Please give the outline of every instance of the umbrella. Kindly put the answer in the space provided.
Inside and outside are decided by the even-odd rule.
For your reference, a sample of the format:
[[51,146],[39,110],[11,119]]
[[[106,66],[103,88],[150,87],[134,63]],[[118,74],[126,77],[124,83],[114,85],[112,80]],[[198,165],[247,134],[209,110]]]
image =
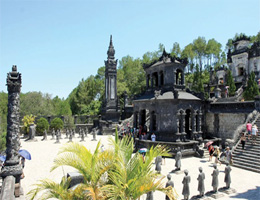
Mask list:
[[2,155],[0,155],[0,161],[4,162],[6,160],[6,156]]
[[26,159],[31,160],[31,155],[27,150],[23,149],[21,149],[20,151],[19,149],[19,154]]
[[210,141],[206,143],[206,147],[207,147],[213,143],[213,141]]
[[147,152],[147,148],[141,148],[139,151],[139,153],[146,153]]

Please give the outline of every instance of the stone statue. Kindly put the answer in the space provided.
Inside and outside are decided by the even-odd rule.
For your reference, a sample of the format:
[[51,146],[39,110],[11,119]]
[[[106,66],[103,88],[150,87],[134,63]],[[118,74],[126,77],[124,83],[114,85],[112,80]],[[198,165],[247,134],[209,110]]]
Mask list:
[[231,168],[228,162],[226,163],[225,172],[225,176],[224,181],[226,184],[226,188],[229,189],[230,187],[231,182],[231,178],[230,173],[232,169]]
[[203,171],[202,167],[199,167],[199,173],[200,171],[198,178],[197,177],[198,183],[198,190],[200,193],[201,198],[203,195],[204,197],[205,187],[204,181],[205,179],[205,175]]
[[73,135],[71,131],[69,134],[69,142],[72,142]]
[[184,170],[185,175],[182,182],[183,184],[183,188],[182,193],[184,196],[184,200],[188,200],[189,199],[190,191],[189,186],[190,180],[191,180],[189,175],[188,174],[188,170]]
[[[170,187],[174,188],[174,184],[172,180],[171,182],[171,175],[169,174],[168,173],[167,178],[168,180],[165,187],[168,188],[166,187],[172,186]],[[164,199],[169,200],[170,200],[170,199],[166,194],[166,198]]]
[[175,170],[177,171],[181,169],[181,161],[182,155],[180,147],[178,147],[177,152],[175,158],[175,165],[176,169]]
[[87,134],[88,136],[88,128],[86,126],[85,131],[85,136],[88,137]]
[[161,171],[162,159],[162,156],[157,156],[155,160],[155,165],[156,165],[155,169],[160,175]]
[[34,140],[35,138],[36,126],[34,124],[30,124],[29,129],[29,136],[27,140],[25,141],[30,140]]
[[146,200],[153,200],[153,191],[151,191],[147,193],[147,195]]
[[60,136],[59,135],[59,131],[57,129],[56,134],[56,142],[54,143],[60,143],[59,140]]
[[218,184],[219,186],[218,180],[219,170],[217,169],[217,165],[215,164],[213,164],[214,169],[212,175],[211,173],[212,179],[212,183],[213,191],[215,194],[218,190]]
[[53,127],[52,132],[52,136],[51,140],[54,140],[55,138],[55,129]]
[[69,135],[69,129],[67,127],[66,131],[66,135],[65,139],[67,139]]
[[92,141],[96,141],[96,133],[98,129],[97,127],[93,129],[93,137]]
[[80,139],[81,142],[86,141],[84,139],[85,135],[83,131],[81,133],[81,141]]
[[42,141],[45,140],[47,140],[47,132],[45,128],[43,137]]

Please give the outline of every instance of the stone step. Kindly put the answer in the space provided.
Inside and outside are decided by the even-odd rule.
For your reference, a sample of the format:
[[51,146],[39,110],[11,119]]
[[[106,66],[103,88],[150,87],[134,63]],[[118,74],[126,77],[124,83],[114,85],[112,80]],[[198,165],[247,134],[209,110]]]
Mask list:
[[260,173],[260,169],[258,169],[251,167],[238,164],[235,164],[235,162],[232,166],[247,170],[255,172]]
[[251,157],[245,156],[240,156],[238,157],[233,157],[233,160],[242,160],[250,162],[253,162],[260,163],[260,159],[258,158]]
[[247,159],[247,157],[255,159],[258,159],[259,157],[259,155],[252,154],[248,152],[239,153],[235,152],[233,154],[233,158],[238,157],[244,157],[246,161]]
[[251,159],[251,160],[243,158],[237,157],[235,158],[233,158],[234,163],[242,163],[246,165],[246,164],[250,164],[258,166],[259,170],[260,169],[259,162],[260,164],[260,159],[256,160],[258,159]]
[[[245,149],[248,151],[255,151],[253,152],[257,151],[260,151],[260,146],[253,145],[249,144],[251,145],[245,145]],[[236,149],[237,150],[242,150],[242,145],[238,145]]]
[[257,153],[253,152],[251,152],[246,150],[236,151],[238,150],[234,151],[233,154],[232,152],[233,156],[239,156],[237,157],[244,155],[244,156],[253,157],[255,158],[260,157],[260,152],[255,152]]

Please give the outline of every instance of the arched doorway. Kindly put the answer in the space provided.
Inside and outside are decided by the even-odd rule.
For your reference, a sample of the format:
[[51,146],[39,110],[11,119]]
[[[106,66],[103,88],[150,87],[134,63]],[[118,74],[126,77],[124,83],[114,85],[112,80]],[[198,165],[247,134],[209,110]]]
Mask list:
[[158,79],[158,74],[159,73],[155,72],[153,74],[153,80],[154,84],[153,85],[154,87],[158,87],[159,84]]
[[160,85],[163,86],[164,84],[164,75],[162,70],[160,73]]
[[144,127],[146,120],[146,110],[141,110],[140,113],[141,111],[140,116],[140,120],[139,124],[143,127]]
[[176,85],[182,85],[182,70],[178,69],[177,68],[176,75],[176,80],[175,78],[176,81]]
[[155,111],[152,111],[151,114],[151,131],[156,131],[157,130],[157,126],[156,117]]
[[184,112],[186,113],[185,118],[185,131],[187,134],[186,138],[189,139],[191,139],[192,127],[192,122],[191,124],[192,120],[191,115],[191,111],[192,110],[188,109]]

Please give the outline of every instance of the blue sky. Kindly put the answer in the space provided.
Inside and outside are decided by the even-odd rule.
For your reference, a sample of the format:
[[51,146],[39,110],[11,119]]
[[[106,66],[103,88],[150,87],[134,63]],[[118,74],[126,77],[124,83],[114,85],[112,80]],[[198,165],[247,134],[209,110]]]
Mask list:
[[18,0],[0,0],[0,91],[6,91],[6,74],[10,71],[13,64],[17,65],[18,71],[22,73],[22,92],[39,91],[66,98],[69,94],[78,84],[81,79],[96,74],[98,68],[104,65],[104,61],[107,57],[106,53],[109,43],[110,34],[113,34],[113,41],[116,52],[116,58],[120,60],[124,56],[129,55],[135,58],[140,57],[146,52],[157,50],[159,43],[163,43],[169,52],[174,42],[178,42],[182,48],[191,42],[199,36],[203,36],[207,39],[214,38],[224,46],[229,38],[233,38],[236,33],[242,32],[248,35],[256,35],[260,30],[260,0],[157,0],[131,0],[100,0],[94,1],[82,0],[32,0],[28,1]]

